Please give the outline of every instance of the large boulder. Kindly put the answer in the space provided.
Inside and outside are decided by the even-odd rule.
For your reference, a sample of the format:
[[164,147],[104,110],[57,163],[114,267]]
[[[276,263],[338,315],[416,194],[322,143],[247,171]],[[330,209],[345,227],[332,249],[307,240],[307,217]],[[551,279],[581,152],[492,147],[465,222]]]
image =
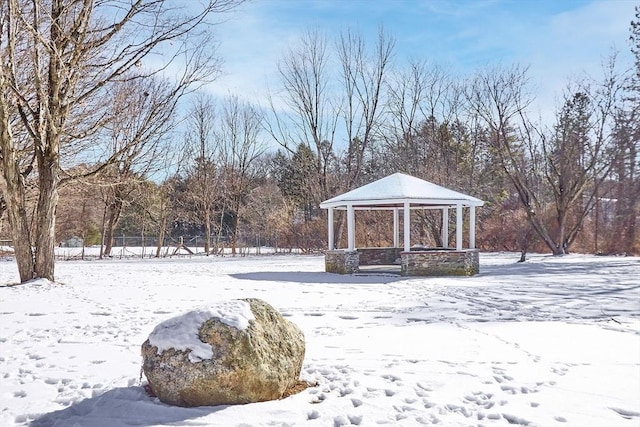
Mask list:
[[166,321],[157,326],[142,346],[143,369],[152,392],[164,403],[185,407],[238,404],[280,399],[286,390],[298,382],[305,351],[304,335],[296,325],[282,317],[280,313],[264,301],[257,299],[244,299],[221,302],[205,310],[193,311]]

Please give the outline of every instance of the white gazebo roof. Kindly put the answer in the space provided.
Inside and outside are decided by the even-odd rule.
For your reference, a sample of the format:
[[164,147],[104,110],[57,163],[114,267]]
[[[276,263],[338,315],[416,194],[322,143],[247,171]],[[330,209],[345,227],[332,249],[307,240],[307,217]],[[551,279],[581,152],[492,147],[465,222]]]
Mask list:
[[453,207],[457,205],[466,206],[482,206],[485,202],[474,197],[448,189],[424,180],[401,173],[396,173],[322,202],[319,207],[326,209],[331,208],[345,208],[349,206],[365,208],[388,207],[401,207],[406,201],[413,206]]

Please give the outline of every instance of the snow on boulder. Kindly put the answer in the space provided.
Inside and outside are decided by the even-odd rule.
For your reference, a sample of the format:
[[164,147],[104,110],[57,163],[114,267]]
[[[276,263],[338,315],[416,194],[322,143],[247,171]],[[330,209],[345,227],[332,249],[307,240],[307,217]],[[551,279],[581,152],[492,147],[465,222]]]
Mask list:
[[142,346],[143,369],[152,392],[164,403],[186,407],[240,404],[278,399],[282,397],[286,390],[298,382],[305,351],[304,335],[296,325],[282,317],[280,313],[261,299],[242,299],[222,302],[205,310],[193,311],[158,324]]

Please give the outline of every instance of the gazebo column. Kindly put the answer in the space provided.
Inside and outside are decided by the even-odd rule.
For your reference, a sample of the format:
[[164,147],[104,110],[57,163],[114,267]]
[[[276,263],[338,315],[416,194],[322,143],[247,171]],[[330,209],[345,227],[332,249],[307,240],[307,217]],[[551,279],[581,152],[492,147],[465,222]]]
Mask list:
[[470,206],[469,225],[469,248],[471,249],[475,249],[475,206]]
[[347,205],[347,212],[348,244],[348,250],[351,251],[355,250],[355,220],[354,209],[353,205]]
[[403,225],[404,231],[403,235],[404,241],[404,251],[406,252],[410,251],[410,202],[404,202],[404,210],[403,214],[404,218]]
[[445,207],[442,212],[442,246],[446,249],[449,245],[448,237],[449,233],[449,209]]
[[399,209],[394,207],[393,212],[393,248],[397,248],[399,244]]
[[354,205],[346,205],[347,225],[347,245],[348,249],[335,249],[336,244],[334,236],[334,213],[335,207],[328,207],[328,241],[329,249],[325,254],[325,272],[341,274],[351,274],[359,271],[359,254],[355,249],[355,228]]
[[457,204],[456,207],[456,250],[461,251],[463,246],[462,244],[463,236],[463,227],[462,208],[462,204]]
[[334,208],[328,208],[328,249],[333,251],[334,247]]

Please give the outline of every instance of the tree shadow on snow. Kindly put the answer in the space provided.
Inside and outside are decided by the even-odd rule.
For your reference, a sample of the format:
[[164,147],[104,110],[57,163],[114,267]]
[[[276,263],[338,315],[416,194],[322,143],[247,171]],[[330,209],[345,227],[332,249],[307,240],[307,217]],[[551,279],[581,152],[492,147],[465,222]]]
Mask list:
[[556,258],[549,256],[548,258],[538,259],[521,263],[514,261],[513,263],[497,265],[484,265],[480,258],[480,275],[483,276],[534,276],[559,274],[570,275],[601,274],[608,274],[613,270],[629,268],[640,267],[640,259],[634,257],[615,259],[597,263],[570,259],[565,263],[561,257]]
[[230,274],[231,277],[242,280],[266,281],[283,282],[318,283],[343,284],[358,284],[389,283],[409,279],[398,274],[382,273],[377,273],[337,274],[321,272],[312,272],[294,271],[290,272],[272,271],[265,272],[243,273]]
[[149,397],[143,387],[124,387],[110,390],[98,396],[79,401],[64,409],[45,414],[28,424],[33,427],[71,426],[92,427],[133,426],[151,426],[161,424],[180,425],[179,422],[200,418],[225,409],[228,406],[216,406],[188,408],[167,405]]

